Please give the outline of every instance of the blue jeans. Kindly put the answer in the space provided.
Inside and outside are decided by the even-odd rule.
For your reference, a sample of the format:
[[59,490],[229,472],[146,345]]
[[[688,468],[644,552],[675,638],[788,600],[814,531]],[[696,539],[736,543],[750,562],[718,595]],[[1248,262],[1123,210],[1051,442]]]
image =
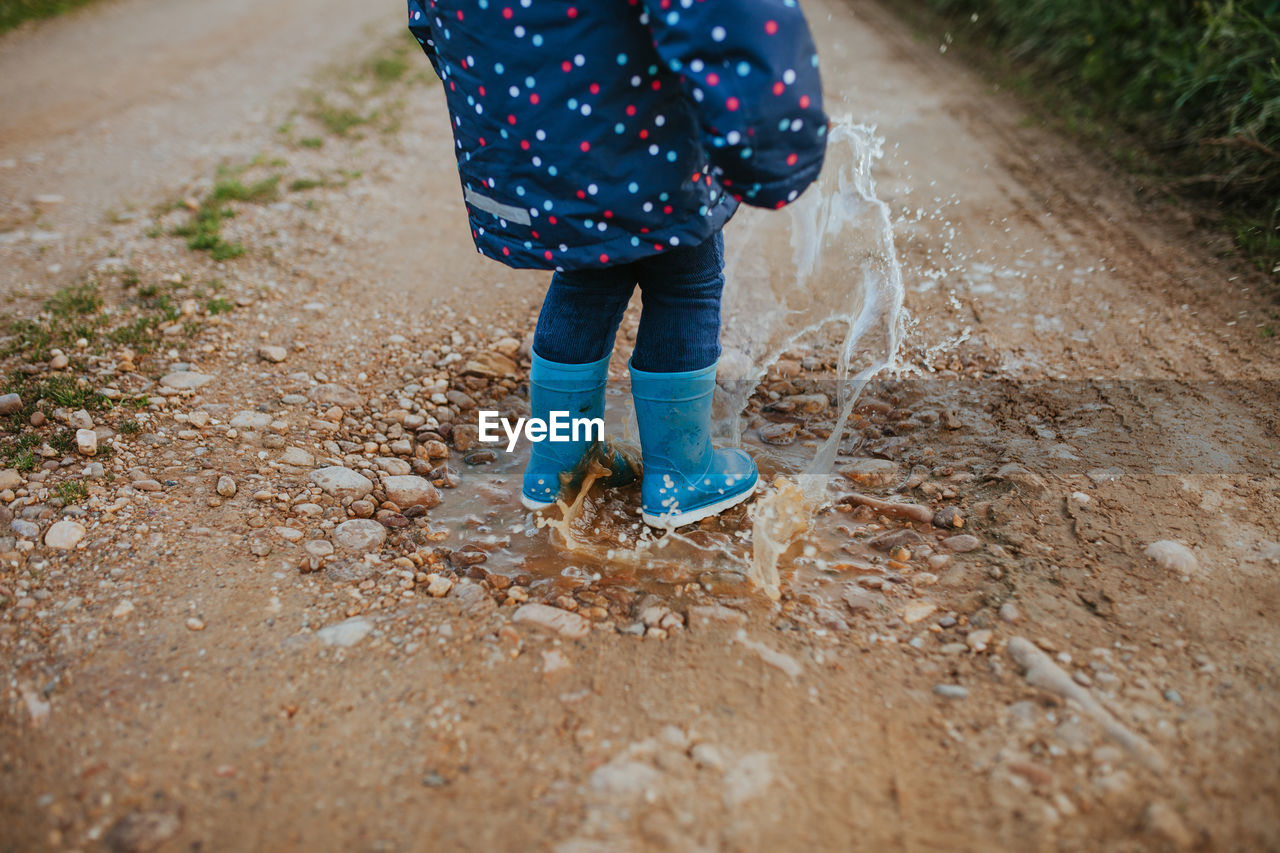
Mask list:
[[567,365],[599,361],[612,350],[616,331],[636,284],[641,287],[642,311],[631,363],[641,371],[669,373],[697,370],[717,362],[720,354],[720,304],[724,281],[723,236],[718,232],[698,246],[671,248],[631,263],[611,267],[555,273],[542,306],[535,332],[533,350],[542,358]]

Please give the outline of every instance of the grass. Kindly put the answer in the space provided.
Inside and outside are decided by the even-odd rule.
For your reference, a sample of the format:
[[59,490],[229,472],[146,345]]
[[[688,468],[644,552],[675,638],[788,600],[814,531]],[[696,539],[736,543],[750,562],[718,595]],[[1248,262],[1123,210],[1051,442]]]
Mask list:
[[199,205],[188,222],[173,229],[172,235],[186,237],[186,245],[193,251],[207,251],[215,261],[230,260],[244,255],[247,250],[242,244],[226,240],[221,233],[223,220],[235,217],[235,211],[226,203],[266,204],[279,198],[279,184],[282,176],[278,173],[247,184],[242,179],[243,173],[255,163],[234,169],[224,168],[219,170],[219,175],[212,188]]
[[59,15],[85,5],[92,0],[0,0],[0,34],[10,31],[26,21],[45,19]]
[[350,108],[333,105],[322,96],[317,96],[310,115],[318,122],[331,134],[346,137],[353,129],[372,122],[373,114],[364,115]]
[[1096,0],[916,0],[915,8],[928,10],[924,23],[993,67],[997,75],[1042,104],[1068,128],[1101,145],[1124,168],[1151,178],[1161,190],[1198,203],[1205,219],[1231,236],[1238,251],[1280,285],[1280,0],[1164,0],[1125,0],[1117,4]]
[[88,496],[87,489],[83,482],[68,480],[56,484],[52,491],[54,497],[62,501],[64,506],[69,505],[85,500]]

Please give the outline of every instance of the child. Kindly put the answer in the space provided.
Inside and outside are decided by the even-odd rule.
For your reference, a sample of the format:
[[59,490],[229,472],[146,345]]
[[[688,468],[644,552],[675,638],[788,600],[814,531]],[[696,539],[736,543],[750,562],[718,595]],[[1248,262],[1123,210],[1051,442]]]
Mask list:
[[[479,252],[513,267],[555,270],[536,326],[530,379],[532,416],[546,419],[553,410],[590,418],[601,417],[613,337],[635,285],[641,288],[643,308],[630,368],[642,453],[642,515],[646,524],[670,528],[701,520],[747,500],[759,481],[754,461],[742,450],[712,448],[709,432],[719,341],[723,261],[721,229],[740,203],[779,208],[793,200],[819,175],[825,151],[826,128],[815,47],[797,0],[446,0],[408,0],[410,26],[444,85],[473,236]],[[534,443],[521,498],[531,510],[551,506],[560,492],[562,476],[579,466],[589,442]]]

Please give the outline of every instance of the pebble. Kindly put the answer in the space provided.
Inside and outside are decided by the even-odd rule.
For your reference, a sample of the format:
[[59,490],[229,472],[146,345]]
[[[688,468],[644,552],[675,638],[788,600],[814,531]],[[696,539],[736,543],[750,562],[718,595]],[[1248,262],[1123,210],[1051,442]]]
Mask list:
[[56,371],[65,369],[69,364],[69,357],[63,353],[58,353],[51,358],[49,362],[49,368]]
[[0,395],[0,415],[9,415],[18,412],[24,407],[20,396],[15,393]]
[[907,604],[902,611],[902,620],[908,624],[913,624],[921,621],[937,610],[937,605],[931,602],[915,601]]
[[98,437],[95,431],[89,428],[84,428],[76,430],[75,437],[78,452],[83,455],[91,457],[97,455],[98,445]]
[[273,363],[280,363],[286,360],[288,353],[286,347],[275,345],[265,345],[258,348],[258,355],[262,360]]
[[1143,825],[1146,831],[1161,838],[1175,849],[1189,849],[1195,845],[1196,838],[1187,828],[1174,808],[1163,802],[1155,801],[1148,805],[1143,817]]
[[927,564],[930,569],[935,572],[939,571],[947,566],[951,561],[951,555],[941,554],[933,554],[927,560]]
[[228,475],[221,475],[218,479],[216,486],[217,494],[225,498],[230,498],[236,495],[238,488],[234,479]]
[[942,547],[955,553],[965,553],[973,551],[981,547],[981,541],[975,536],[968,534],[962,534],[948,537],[940,543]]
[[363,399],[360,394],[348,386],[335,383],[325,383],[312,388],[309,395],[314,402],[339,406],[343,408],[351,408],[362,405]]
[[33,540],[39,538],[40,528],[36,523],[23,519],[15,519],[10,522],[10,529],[17,535],[23,538]]
[[71,429],[78,430],[92,430],[94,426],[92,418],[86,410],[80,409],[72,413],[68,418],[68,425]]
[[67,520],[61,520],[51,525],[45,535],[45,545],[56,550],[68,550],[74,548],[83,538],[86,534],[86,528],[78,522]]
[[841,468],[840,473],[849,480],[864,486],[880,487],[891,484],[898,477],[899,467],[897,463],[889,460],[872,458],[854,459],[851,463]]
[[1198,561],[1193,552],[1182,543],[1172,540],[1161,540],[1152,543],[1144,550],[1144,555],[1161,569],[1177,572],[1183,575],[1190,575],[1196,573],[1199,569]]
[[454,580],[437,574],[428,575],[427,593],[433,597],[438,598],[444,597],[451,591],[454,586]]
[[1034,497],[1041,495],[1047,490],[1047,485],[1041,477],[1028,469],[1016,463],[1010,462],[999,468],[994,474],[994,478],[1010,483],[1029,496]]
[[512,621],[546,629],[568,638],[582,638],[590,632],[590,623],[584,618],[576,614],[540,603],[530,603],[520,606],[513,615]]
[[397,476],[409,475],[412,471],[412,466],[409,462],[399,458],[393,457],[376,457],[373,461],[378,468],[390,475]]
[[954,699],[963,699],[968,697],[969,691],[963,686],[951,684],[935,684],[932,689],[932,693],[943,698]]
[[236,429],[257,430],[265,429],[271,425],[272,418],[270,414],[252,410],[246,410],[235,413],[230,422],[229,426]]
[[185,623],[186,627],[191,631],[196,632],[204,630],[205,626],[204,621],[197,617],[188,617]]
[[309,468],[315,464],[315,458],[311,453],[301,448],[291,446],[285,449],[282,454],[279,461],[284,465],[303,468]]
[[934,515],[933,522],[933,526],[944,529],[961,529],[964,525],[964,520],[963,516],[958,508],[953,506],[948,506],[941,509]]
[[314,482],[324,491],[331,496],[339,498],[349,497],[356,499],[366,497],[373,489],[373,484],[366,477],[351,469],[341,466],[330,466],[312,471],[310,479]]
[[999,618],[1004,622],[1012,624],[1020,621],[1022,617],[1020,612],[1016,605],[1012,602],[1006,602],[999,608]]
[[373,631],[373,626],[366,618],[357,616],[326,627],[316,632],[317,638],[328,645],[347,647],[353,646]]
[[332,555],[335,549],[332,543],[324,539],[313,539],[307,541],[302,548],[308,555],[318,557],[326,557]]
[[177,390],[190,390],[198,388],[213,380],[213,376],[190,371],[178,371],[161,376],[160,384],[165,387]]
[[379,548],[387,538],[386,528],[378,522],[366,519],[351,519],[336,526],[333,532],[334,541],[339,546],[354,551],[365,553]]
[[113,618],[122,618],[132,613],[135,608],[131,600],[126,599],[122,601],[112,610],[111,614]]
[[973,631],[966,637],[966,642],[969,648],[976,653],[980,653],[986,651],[995,633],[989,629],[982,629]]
[[383,484],[388,500],[403,508],[420,505],[430,510],[441,502],[440,492],[425,478],[414,475],[395,475],[386,477]]

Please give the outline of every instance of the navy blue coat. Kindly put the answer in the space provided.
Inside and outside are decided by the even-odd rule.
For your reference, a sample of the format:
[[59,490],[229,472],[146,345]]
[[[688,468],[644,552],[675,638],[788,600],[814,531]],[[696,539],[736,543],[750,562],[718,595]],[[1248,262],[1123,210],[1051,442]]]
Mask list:
[[478,251],[513,267],[575,269],[626,263],[678,245],[697,245],[714,233],[733,215],[739,202],[777,208],[796,198],[819,174],[825,153],[826,129],[816,51],[798,0],[408,0],[410,27],[443,82],[452,121],[458,167]]

